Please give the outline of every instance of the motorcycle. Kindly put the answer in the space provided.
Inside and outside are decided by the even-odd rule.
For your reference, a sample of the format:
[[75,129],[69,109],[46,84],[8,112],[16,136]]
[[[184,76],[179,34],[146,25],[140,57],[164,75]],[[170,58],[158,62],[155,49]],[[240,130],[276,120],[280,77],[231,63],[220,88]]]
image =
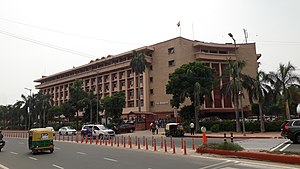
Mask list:
[[5,141],[4,140],[0,140],[0,153],[5,144]]

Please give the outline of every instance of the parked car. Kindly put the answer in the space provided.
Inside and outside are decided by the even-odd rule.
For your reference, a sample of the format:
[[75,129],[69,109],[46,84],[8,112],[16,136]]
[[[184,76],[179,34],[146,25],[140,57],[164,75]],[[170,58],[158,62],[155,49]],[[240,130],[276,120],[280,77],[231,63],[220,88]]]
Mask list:
[[62,135],[76,135],[76,130],[72,128],[69,126],[64,126],[66,127],[61,127],[58,131],[59,134]]
[[94,137],[98,137],[99,139],[104,138],[106,138],[110,137],[111,138],[115,136],[115,131],[114,131],[111,129],[106,128],[104,125],[90,124],[86,125],[84,125],[81,130],[81,135],[85,138],[86,136],[91,137],[91,136]]
[[55,136],[55,131],[53,127],[45,127],[49,129],[53,132],[53,136]]
[[293,119],[291,120],[286,120],[281,126],[281,136],[285,137],[283,138],[287,138],[289,139],[295,143],[300,143],[300,119]]
[[114,128],[115,133],[119,134],[122,133],[133,133],[135,130],[135,125],[131,123],[122,123],[124,124],[115,125]]

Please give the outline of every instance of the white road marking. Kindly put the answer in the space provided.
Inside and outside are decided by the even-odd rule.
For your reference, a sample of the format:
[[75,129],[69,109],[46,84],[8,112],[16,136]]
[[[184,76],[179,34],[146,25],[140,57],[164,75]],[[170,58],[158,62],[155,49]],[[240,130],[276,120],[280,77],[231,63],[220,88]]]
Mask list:
[[3,169],[9,169],[9,168],[1,164],[0,163],[0,168]]
[[77,154],[86,155],[86,153],[82,152],[76,152]]
[[231,160],[227,160],[223,162],[210,165],[200,168],[198,169],[204,169],[211,168],[215,168],[217,165],[219,167],[220,166],[227,163],[231,162]]
[[20,142],[18,143],[23,145],[25,143],[22,142]]
[[104,158],[104,160],[106,160],[114,162],[119,162],[117,160],[109,158]]
[[62,148],[56,147],[54,148],[58,150]]
[[[286,169],[295,169],[294,167],[280,166],[278,166],[270,164],[255,162],[242,161],[234,160],[230,160],[236,164],[244,163],[249,164],[263,166],[265,166],[269,168],[273,168]],[[228,159],[220,158],[216,158],[212,157],[204,156],[191,155],[192,157],[196,157],[206,159],[216,160],[221,161],[221,160],[225,162],[223,162],[224,164],[227,160]]]
[[283,151],[292,144],[290,143],[288,144],[278,151]]
[[275,165],[262,163],[250,162],[241,162],[237,165],[244,165],[242,164],[247,165],[256,165],[260,166],[260,168],[264,167],[265,168],[270,168],[275,169],[273,168],[284,169],[295,169],[294,167],[290,167],[284,166],[280,165],[282,166],[277,166]]
[[282,145],[287,143],[288,142],[290,141],[288,140],[276,146],[270,150],[271,152],[277,149],[282,146]]
[[18,155],[18,153],[14,152],[9,152],[12,154]]
[[33,160],[39,160],[33,157],[27,157]]
[[60,169],[65,169],[63,167],[53,164],[52,165],[52,166]]

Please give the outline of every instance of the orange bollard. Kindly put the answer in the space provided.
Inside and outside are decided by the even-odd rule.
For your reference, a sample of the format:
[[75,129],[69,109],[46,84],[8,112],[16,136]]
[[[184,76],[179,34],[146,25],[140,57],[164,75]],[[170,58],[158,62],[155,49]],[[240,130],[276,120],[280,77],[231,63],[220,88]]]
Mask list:
[[164,147],[166,153],[167,151],[167,149],[166,140],[164,140]]
[[137,139],[137,136],[135,136],[135,143],[136,147],[138,143]]
[[172,150],[173,146],[172,135],[171,137],[170,135],[170,147]]
[[117,139],[115,135],[114,139],[114,143],[116,146],[116,139]]
[[123,137],[124,141],[123,139],[123,147],[126,148],[126,137]]
[[157,151],[156,146],[156,139],[154,137],[154,151]]
[[205,131],[202,135],[202,142],[205,144],[207,144],[207,139]]
[[192,138],[192,150],[195,150],[194,138]]
[[140,148],[140,138],[136,138],[139,140],[137,140],[138,144],[137,146],[139,150]]
[[85,142],[87,145],[88,141],[88,135],[86,135],[86,140]]
[[174,142],[173,140],[172,144],[173,150],[173,154],[177,153],[176,152]]
[[90,144],[94,143],[93,142],[93,136],[91,134],[90,140]]
[[117,137],[117,147],[119,147],[119,137]]
[[146,150],[148,150],[148,142],[147,137],[145,141]]
[[145,136],[143,136],[143,145],[145,148]]
[[110,144],[111,140],[109,135],[108,138],[108,144]]
[[98,145],[99,141],[98,136],[96,136],[96,145]]
[[111,141],[111,146],[112,148],[114,143],[112,139]]
[[184,141],[184,155],[187,155],[186,146],[186,141]]
[[131,150],[132,148],[132,141],[130,135],[129,137],[129,144]]

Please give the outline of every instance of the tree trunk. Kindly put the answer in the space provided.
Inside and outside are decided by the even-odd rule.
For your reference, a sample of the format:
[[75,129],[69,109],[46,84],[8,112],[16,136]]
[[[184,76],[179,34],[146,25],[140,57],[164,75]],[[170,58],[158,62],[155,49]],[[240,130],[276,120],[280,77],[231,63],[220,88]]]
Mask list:
[[260,124],[260,130],[261,132],[265,132],[264,117],[263,116],[262,105],[263,104],[259,103],[259,110]]
[[287,120],[290,120],[291,119],[290,114],[289,103],[287,99],[285,102],[285,106],[286,116]]
[[197,131],[199,131],[199,112],[198,114],[199,110],[198,112],[197,108],[195,108],[195,122],[196,126],[195,130],[197,134]]

